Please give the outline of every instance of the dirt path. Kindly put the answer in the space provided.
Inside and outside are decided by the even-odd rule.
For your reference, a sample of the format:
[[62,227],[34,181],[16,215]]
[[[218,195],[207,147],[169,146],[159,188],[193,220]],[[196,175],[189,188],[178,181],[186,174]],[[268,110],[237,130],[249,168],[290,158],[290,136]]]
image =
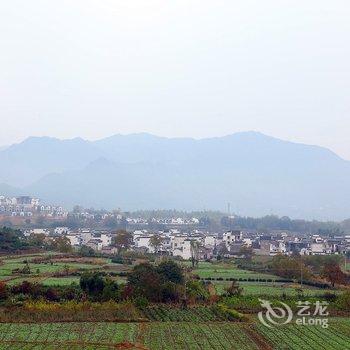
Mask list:
[[273,350],[273,347],[269,344],[267,340],[255,330],[248,326],[246,327],[242,327],[242,328],[249,338],[257,345],[258,349],[263,350]]

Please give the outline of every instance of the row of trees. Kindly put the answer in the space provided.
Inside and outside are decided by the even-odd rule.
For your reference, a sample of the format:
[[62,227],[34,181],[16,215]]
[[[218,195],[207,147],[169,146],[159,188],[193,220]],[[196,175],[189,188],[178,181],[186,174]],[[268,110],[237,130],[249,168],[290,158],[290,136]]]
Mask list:
[[72,251],[72,247],[68,238],[63,236],[52,238],[54,239],[49,239],[43,234],[37,234],[26,237],[23,234],[21,230],[16,230],[6,227],[2,227],[4,228],[0,228],[0,251],[4,252],[9,253],[21,250],[26,250],[31,249],[38,248],[68,253]]
[[286,230],[294,232],[299,232],[319,234],[328,236],[329,235],[337,235],[350,231],[350,219],[339,223],[335,222],[329,222],[311,221],[296,219],[293,220],[286,216],[281,217],[274,215],[268,215],[260,218],[246,217],[236,217],[233,219],[227,216],[223,216],[220,222],[222,226],[228,229],[243,229],[256,230],[262,232],[269,232],[273,230]]
[[339,264],[341,257],[337,256],[308,256],[304,257],[298,256],[288,256],[278,255],[273,258],[271,263],[269,266],[270,271],[279,276],[290,279],[302,280],[319,279],[326,279],[334,288],[335,284],[346,285],[349,281],[350,277],[347,273],[343,272]]

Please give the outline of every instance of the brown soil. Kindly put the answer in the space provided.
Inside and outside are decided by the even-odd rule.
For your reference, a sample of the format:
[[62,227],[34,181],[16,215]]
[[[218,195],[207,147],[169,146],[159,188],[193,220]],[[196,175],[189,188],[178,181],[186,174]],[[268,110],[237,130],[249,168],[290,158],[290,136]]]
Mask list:
[[253,342],[257,345],[258,349],[265,350],[273,350],[273,348],[264,337],[259,334],[253,329],[251,327],[247,326],[242,328],[244,331]]

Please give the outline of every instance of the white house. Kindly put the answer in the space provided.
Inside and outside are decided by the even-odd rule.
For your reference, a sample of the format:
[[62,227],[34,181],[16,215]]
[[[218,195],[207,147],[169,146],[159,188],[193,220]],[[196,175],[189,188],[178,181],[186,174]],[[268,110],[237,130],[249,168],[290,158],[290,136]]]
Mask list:
[[111,245],[112,241],[112,236],[109,234],[101,234],[100,237],[98,237],[102,242],[103,247],[107,247]]
[[223,236],[223,241],[226,245],[228,247],[232,244],[238,241],[241,241],[243,236],[243,233],[240,231],[236,231],[237,230],[233,231],[229,231],[224,233]]
[[153,253],[154,251],[154,249],[150,244],[151,237],[153,236],[152,234],[148,234],[148,235],[137,236],[134,242],[135,242],[135,247],[138,248],[145,248],[149,251],[147,252]]
[[102,241],[99,239],[91,239],[86,243],[86,247],[87,246],[91,248],[96,251],[101,251],[103,247]]
[[54,229],[54,233],[57,235],[61,235],[68,234],[70,230],[69,229],[68,227],[57,227]]
[[68,234],[65,236],[69,239],[71,246],[80,246],[81,244],[81,237],[77,234]]
[[207,247],[214,247],[216,245],[217,241],[217,237],[212,235],[208,235],[204,237],[204,246]]

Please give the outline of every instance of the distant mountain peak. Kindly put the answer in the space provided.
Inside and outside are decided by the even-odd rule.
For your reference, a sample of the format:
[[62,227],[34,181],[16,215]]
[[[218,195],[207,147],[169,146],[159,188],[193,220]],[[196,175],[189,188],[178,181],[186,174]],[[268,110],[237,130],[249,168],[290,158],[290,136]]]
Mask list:
[[[350,204],[346,199],[350,197],[350,162],[344,160],[325,148],[286,141],[255,131],[246,131],[219,137],[198,139],[188,138],[165,138],[146,133],[123,135],[118,134],[96,141],[89,141],[79,138],[62,140],[51,137],[31,137],[0,152],[0,182],[21,188],[26,193],[30,193],[45,200],[69,206],[76,204],[112,208],[117,204],[125,209],[175,208],[188,210],[204,208],[219,209],[229,201],[239,214],[258,216],[273,212],[280,215],[289,215],[293,217],[330,219],[347,217],[350,210]],[[5,192],[17,192],[14,188],[2,186]]]

